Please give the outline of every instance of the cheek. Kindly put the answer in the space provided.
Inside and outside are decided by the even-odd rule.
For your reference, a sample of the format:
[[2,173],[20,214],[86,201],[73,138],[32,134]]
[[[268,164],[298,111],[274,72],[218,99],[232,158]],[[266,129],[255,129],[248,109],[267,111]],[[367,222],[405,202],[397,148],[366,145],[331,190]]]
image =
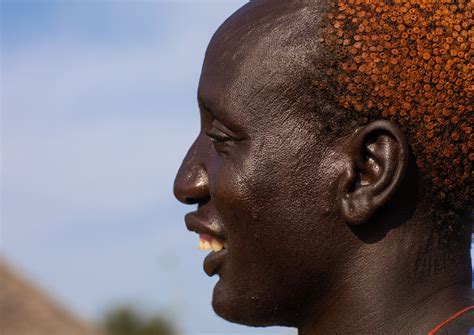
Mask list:
[[255,185],[260,177],[258,174],[258,168],[259,160],[252,151],[252,147],[247,143],[240,143],[230,150],[229,154],[221,155],[214,153],[212,157],[208,168],[209,182],[209,189],[212,201],[217,211],[223,218],[226,225],[232,224],[234,222],[250,215],[255,212],[255,202],[259,200],[259,195],[255,194]]
[[252,173],[242,164],[224,160],[214,166],[217,167],[210,176],[210,192],[213,204],[224,222],[225,230],[239,230],[243,232],[246,230],[246,223],[256,217],[256,210],[258,206],[259,196],[255,192],[254,186],[256,176]]
[[[209,175],[212,202],[224,224],[229,244],[229,253],[219,282],[214,292],[213,305],[217,313],[235,321],[251,320],[241,314],[244,309],[257,320],[268,318],[272,315],[281,322],[282,318],[292,318],[291,314],[303,308],[310,288],[320,282],[324,282],[324,276],[333,258],[332,251],[336,234],[332,229],[334,220],[326,217],[328,202],[328,181],[334,178],[334,172],[324,166],[320,169],[320,158],[324,155],[320,150],[288,145],[278,147],[261,145],[253,151],[249,150],[239,156],[242,160],[234,161],[221,157],[214,160]],[[277,309],[282,314],[275,317]]]
[[[275,251],[275,246],[287,254],[294,251],[297,245],[302,245],[303,240],[314,227],[315,212],[319,212],[323,203],[320,192],[323,188],[315,183],[322,178],[318,174],[317,168],[308,162],[316,163],[301,146],[293,147],[287,145],[285,149],[264,143],[255,145],[246,152],[240,154],[241,160],[237,161],[224,157],[214,157],[212,170],[210,174],[210,189],[213,204],[224,222],[230,244],[238,243],[238,247],[248,251],[249,258],[255,255],[272,257]],[[241,251],[242,257],[245,251]]]

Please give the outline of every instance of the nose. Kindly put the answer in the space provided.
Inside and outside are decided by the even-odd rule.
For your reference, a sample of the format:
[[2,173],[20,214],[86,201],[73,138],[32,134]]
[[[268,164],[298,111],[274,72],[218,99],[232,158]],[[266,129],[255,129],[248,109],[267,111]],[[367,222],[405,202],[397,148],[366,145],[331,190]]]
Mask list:
[[203,158],[198,149],[198,140],[195,142],[188,152],[179,169],[174,182],[174,189],[173,189],[175,197],[181,202],[185,204],[191,204],[202,203],[209,197],[208,180],[208,176],[203,164]]

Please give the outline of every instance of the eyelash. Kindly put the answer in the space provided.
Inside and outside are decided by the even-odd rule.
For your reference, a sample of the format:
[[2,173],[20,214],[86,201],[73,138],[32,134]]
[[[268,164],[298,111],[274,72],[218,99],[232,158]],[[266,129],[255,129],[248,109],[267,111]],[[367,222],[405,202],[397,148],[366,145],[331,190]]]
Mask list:
[[210,130],[205,132],[205,133],[211,140],[214,144],[222,144],[233,140],[232,139],[230,136],[226,135],[221,131],[214,127]]

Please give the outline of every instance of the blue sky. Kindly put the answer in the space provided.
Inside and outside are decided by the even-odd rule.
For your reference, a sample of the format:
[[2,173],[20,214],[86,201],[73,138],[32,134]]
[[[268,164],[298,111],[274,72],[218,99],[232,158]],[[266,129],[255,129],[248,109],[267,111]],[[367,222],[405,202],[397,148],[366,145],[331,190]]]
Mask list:
[[204,253],[197,250],[197,237],[185,229],[183,215],[191,209],[178,203],[172,196],[172,184],[176,170],[199,128],[196,100],[196,88],[206,45],[219,24],[246,1],[25,1],[1,0],[2,55],[2,249],[8,260],[82,318],[94,321],[110,306],[117,304],[133,304],[145,310],[173,314],[184,334],[290,334],[289,329],[254,329],[231,324],[216,317],[210,306],[211,295],[216,279],[207,277],[202,269]]
[[246,1],[242,0],[188,1],[75,1],[71,0],[53,1],[1,0],[2,184],[2,248],[8,259],[71,310],[87,320],[95,321],[110,305],[128,303],[140,306],[145,310],[174,314],[184,335],[215,334],[293,334],[288,328],[254,329],[231,324],[216,317],[210,306],[211,293],[216,279],[207,277],[202,270],[203,252],[197,251],[197,236],[186,231],[182,216],[191,209],[178,203],[172,196],[172,184],[176,170],[198,130],[196,90],[205,48],[212,34],[222,21]]

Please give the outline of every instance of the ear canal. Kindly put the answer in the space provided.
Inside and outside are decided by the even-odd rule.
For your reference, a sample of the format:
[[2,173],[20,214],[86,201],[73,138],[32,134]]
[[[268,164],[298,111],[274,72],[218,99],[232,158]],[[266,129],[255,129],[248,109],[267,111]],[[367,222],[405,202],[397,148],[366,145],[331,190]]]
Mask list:
[[359,131],[355,132],[348,143],[348,154],[350,163],[341,179],[340,186],[340,201],[341,215],[349,225],[359,225],[368,221],[375,213],[381,207],[387,202],[396,191],[402,181],[407,168],[408,152],[408,146],[405,135],[401,132],[399,128],[389,121],[385,120],[378,120],[364,127]]
[[355,184],[352,182],[348,182],[348,189],[354,188],[354,191],[350,191],[345,194],[341,200],[341,212],[344,219],[349,225],[359,225],[369,220],[370,217],[374,214],[376,207],[370,200],[372,199],[366,196],[358,191],[361,187],[367,187],[359,185],[349,186]]

